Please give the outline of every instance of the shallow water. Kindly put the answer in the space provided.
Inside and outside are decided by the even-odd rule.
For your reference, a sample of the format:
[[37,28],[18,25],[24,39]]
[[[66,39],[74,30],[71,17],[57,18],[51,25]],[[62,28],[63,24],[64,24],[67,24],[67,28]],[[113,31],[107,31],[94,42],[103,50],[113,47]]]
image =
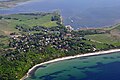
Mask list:
[[[74,28],[93,27],[98,27],[112,25],[116,23],[120,22],[120,9],[119,11],[120,7],[120,0],[34,0],[32,1],[31,1],[19,4],[19,5],[13,8],[5,9],[0,9],[0,14],[18,13],[23,12],[27,12],[50,11],[56,10],[56,9],[61,11],[62,15],[63,16],[65,25],[69,25],[69,24],[73,26]],[[72,19],[72,23],[71,21]]]
[[27,78],[27,80],[120,80],[120,67],[119,69],[120,63],[120,52],[118,52],[116,53],[104,55],[94,56],[89,57],[85,57],[74,59],[62,61],[54,63],[44,65],[36,70],[31,77]]

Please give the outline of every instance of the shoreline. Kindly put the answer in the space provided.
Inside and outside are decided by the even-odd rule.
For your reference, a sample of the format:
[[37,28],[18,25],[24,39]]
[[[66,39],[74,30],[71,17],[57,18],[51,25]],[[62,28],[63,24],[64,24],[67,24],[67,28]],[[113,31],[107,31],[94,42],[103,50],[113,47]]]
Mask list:
[[52,63],[66,60],[78,58],[83,57],[96,56],[94,55],[98,56],[96,55],[101,55],[108,54],[116,52],[120,52],[120,49],[109,49],[111,50],[101,51],[91,53],[79,54],[74,56],[70,56],[66,57],[58,58],[45,62],[38,64],[29,69],[25,76],[24,76],[19,80],[24,80],[29,77],[30,73],[32,73],[32,71],[43,65]]
[[13,1],[7,0],[9,1],[0,1],[0,9],[6,9],[15,7],[19,5],[25,4],[26,2],[30,2],[32,0],[23,0],[19,1],[21,0],[17,1]]

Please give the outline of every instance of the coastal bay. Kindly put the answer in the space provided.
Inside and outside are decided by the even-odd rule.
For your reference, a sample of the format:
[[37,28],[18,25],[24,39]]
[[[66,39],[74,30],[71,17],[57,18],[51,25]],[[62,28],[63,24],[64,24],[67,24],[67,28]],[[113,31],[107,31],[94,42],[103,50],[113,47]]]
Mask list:
[[[27,78],[31,76],[32,76],[32,73],[33,75],[38,68],[39,70],[39,66],[41,69],[41,66],[43,66],[47,64],[53,64],[51,63],[55,64],[53,63],[66,60],[69,60],[77,58],[87,57],[94,56],[103,55],[110,54],[114,54],[118,52],[119,54],[120,50],[120,49],[112,49],[114,50],[102,51],[91,53],[82,54],[74,56],[70,56],[56,59],[49,61],[38,64],[34,66],[30,69],[29,70],[26,75],[22,78],[20,79],[22,80],[26,80],[26,77]],[[27,80],[30,80],[28,78]],[[75,66],[75,65],[74,64],[74,66]],[[40,76],[40,75],[39,74],[39,76]]]
[[[85,80],[89,79],[96,80],[106,80],[104,79],[115,80],[113,79],[118,80],[119,78],[120,77],[116,75],[119,75],[119,69],[120,68],[116,67],[120,65],[120,52],[116,52],[113,51],[115,50],[111,50],[110,52],[114,52],[114,53],[109,54],[105,54],[103,50],[104,55],[98,55],[100,56],[96,55],[87,57],[83,56],[85,57],[79,57],[75,59],[71,59],[58,62],[46,64],[44,64],[40,66],[33,72],[32,73],[27,79],[24,80],[38,80],[36,79],[45,80],[43,79],[48,80],[74,80],[72,79],[77,80]],[[99,54],[102,53],[101,51]],[[115,75],[114,76],[114,77],[111,76]],[[118,69],[115,69],[116,68]],[[110,72],[111,71],[113,72]]]

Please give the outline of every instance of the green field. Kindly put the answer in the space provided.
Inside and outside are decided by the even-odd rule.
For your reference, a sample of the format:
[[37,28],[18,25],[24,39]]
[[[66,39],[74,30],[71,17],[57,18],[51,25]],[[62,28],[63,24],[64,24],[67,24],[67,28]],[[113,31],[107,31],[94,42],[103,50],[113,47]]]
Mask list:
[[115,46],[120,46],[120,35],[119,37],[120,31],[120,26],[119,26],[112,28],[108,30],[108,33],[102,34],[86,35],[85,38],[86,38],[91,40],[95,42],[109,44],[111,44]]
[[88,41],[82,41],[90,45],[95,46],[96,51],[97,50],[101,50],[109,48],[107,47],[109,46],[103,43],[101,43],[90,41],[86,40]]
[[[13,32],[20,34],[25,32],[20,31],[14,27],[16,27],[16,25],[22,26],[24,28],[28,29],[33,27],[34,26],[40,26],[47,27],[51,28],[49,27],[54,27],[58,26],[57,21],[51,21],[51,17],[55,15],[52,13],[38,13],[30,14],[26,13],[28,14],[18,14],[4,15],[0,15],[0,43],[0,49],[3,48],[7,48],[9,44],[10,36],[11,33],[15,33]],[[31,31],[31,33],[38,33],[41,31]],[[1,37],[1,36],[5,36],[3,37]]]
[[57,26],[56,22],[58,21],[51,21],[51,16],[52,18],[53,14],[48,14],[40,16],[42,15],[28,15],[18,14],[14,14],[12,15],[5,15],[1,17],[3,17],[0,21],[0,34],[4,34],[8,35],[13,32],[17,32],[19,31],[15,29],[16,25],[22,26],[22,27],[26,28],[30,28],[34,26],[38,26],[51,27]]

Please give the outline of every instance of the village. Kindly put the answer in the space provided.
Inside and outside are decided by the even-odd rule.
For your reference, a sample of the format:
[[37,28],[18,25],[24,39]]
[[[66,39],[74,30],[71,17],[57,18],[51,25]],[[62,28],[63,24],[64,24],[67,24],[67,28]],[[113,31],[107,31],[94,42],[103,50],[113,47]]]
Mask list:
[[[69,51],[73,49],[74,50],[80,50],[80,47],[81,49],[83,45],[86,45],[82,42],[80,41],[84,39],[81,35],[75,35],[72,28],[70,26],[62,27],[59,26],[54,28],[55,27],[51,28],[47,28],[40,26],[34,26],[33,28],[29,29],[25,29],[21,27],[17,26],[16,29],[23,30],[21,31],[28,32],[27,34],[20,34],[22,35],[16,34],[11,34],[11,39],[12,39],[9,45],[13,48],[17,49],[20,52],[27,52],[33,50],[31,51],[36,50],[33,52],[40,53],[44,52],[44,49],[48,46],[52,47],[56,49],[58,49],[62,51]],[[89,45],[87,46],[89,46],[88,50],[91,51],[92,51],[93,48]],[[76,46],[75,48],[73,45],[75,43],[77,43],[79,47]],[[35,31],[38,33],[33,33],[31,32]]]

